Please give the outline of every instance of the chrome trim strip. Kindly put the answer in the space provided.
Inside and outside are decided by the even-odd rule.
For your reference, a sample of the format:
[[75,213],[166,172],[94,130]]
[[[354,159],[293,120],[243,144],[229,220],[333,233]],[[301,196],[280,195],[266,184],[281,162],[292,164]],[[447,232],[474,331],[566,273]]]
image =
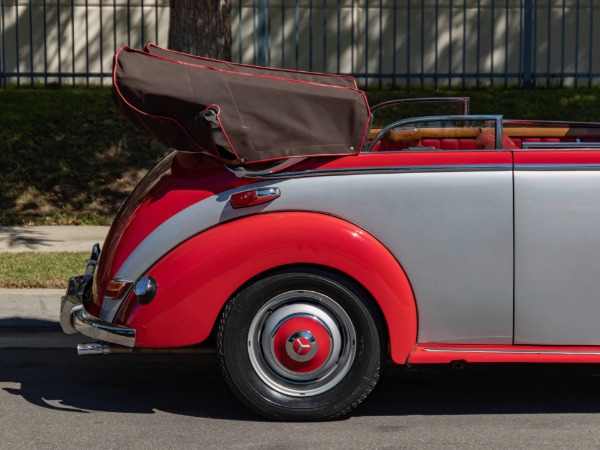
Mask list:
[[450,165],[428,166],[388,166],[351,168],[329,169],[317,169],[293,172],[279,173],[260,176],[254,176],[251,178],[264,179],[276,179],[339,175],[356,174],[397,173],[421,173],[444,172],[508,171],[512,170],[512,164],[468,164],[464,165]]
[[589,171],[600,170],[600,163],[580,164],[582,163],[567,164],[515,164],[515,171],[585,171]]
[[567,126],[577,128],[600,128],[600,123],[596,122],[586,122],[566,121],[544,120],[534,120],[512,119],[505,119],[504,122],[505,125],[509,125],[514,127],[519,126],[538,126],[542,125],[550,128],[558,126]]
[[371,107],[371,112],[374,112],[379,109],[384,107],[401,105],[404,104],[433,103],[462,103],[463,107],[462,115],[469,115],[469,111],[470,97],[427,97],[425,98],[396,99],[392,100],[383,102]]
[[600,148],[600,142],[522,142],[521,146],[523,150],[533,150],[538,149],[542,150],[549,149],[586,149],[595,150]]
[[532,350],[498,350],[468,349],[459,349],[437,348],[428,348],[424,347],[422,351],[429,352],[461,353],[473,353],[496,354],[532,354],[555,355],[600,355],[600,351],[554,351]]
[[225,165],[225,168],[239,178],[244,177],[255,177],[267,175],[272,174],[276,172],[284,169],[298,163],[302,161],[307,158],[301,157],[287,159],[280,163],[275,165],[268,169],[262,170],[253,170],[247,169],[243,166],[239,166],[233,169]]
[[263,197],[270,196],[274,196],[274,198],[278,198],[281,194],[280,190],[277,188],[265,188],[263,189],[256,189],[257,197],[259,199]]

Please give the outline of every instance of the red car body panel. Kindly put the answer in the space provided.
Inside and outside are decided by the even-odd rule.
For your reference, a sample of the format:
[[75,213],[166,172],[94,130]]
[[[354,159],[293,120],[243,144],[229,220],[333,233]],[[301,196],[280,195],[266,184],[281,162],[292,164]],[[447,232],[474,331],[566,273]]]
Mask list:
[[324,170],[363,168],[377,168],[402,166],[435,167],[449,165],[458,166],[462,165],[507,164],[512,164],[512,152],[504,150],[491,151],[461,151],[451,152],[430,150],[430,151],[388,152],[362,153],[358,155],[335,158],[322,158],[299,163],[293,166],[292,171],[299,172],[306,170]]
[[356,280],[374,297],[385,318],[389,333],[392,359],[400,363],[404,363],[416,344],[417,317],[412,290],[400,265],[384,246],[361,228],[337,218],[321,214],[289,212],[252,216],[221,225],[198,235],[168,254],[147,273],[156,280],[158,287],[157,296],[149,305],[135,305],[124,324],[137,329],[136,345],[150,347],[166,347],[192,345],[202,341],[208,337],[225,302],[242,286],[257,276],[275,268],[294,265],[317,265],[337,270]]
[[198,154],[174,153],[165,159],[146,176],[136,188],[115,219],[103,247],[102,262],[98,268],[92,293],[91,314],[97,314],[100,309],[105,287],[131,253],[148,235],[169,218],[191,205],[217,193],[251,183],[251,180],[236,177],[224,169],[222,164],[216,160]]
[[554,150],[550,151],[546,150],[518,150],[514,152],[514,157],[515,165],[540,164],[550,165],[569,164],[600,164],[600,151],[591,149],[583,149],[579,150]]

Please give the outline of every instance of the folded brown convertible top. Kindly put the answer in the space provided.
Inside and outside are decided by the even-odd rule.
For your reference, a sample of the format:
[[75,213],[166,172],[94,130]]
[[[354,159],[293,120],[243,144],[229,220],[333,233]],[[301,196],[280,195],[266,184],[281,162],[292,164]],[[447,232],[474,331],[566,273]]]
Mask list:
[[206,153],[233,164],[269,161],[292,157],[344,155],[358,153],[366,136],[370,112],[364,93],[357,89],[353,77],[273,69],[232,63],[193,56],[149,45],[144,52],[124,46],[116,53],[113,80],[116,105],[123,115],[135,125],[168,147],[184,151]]

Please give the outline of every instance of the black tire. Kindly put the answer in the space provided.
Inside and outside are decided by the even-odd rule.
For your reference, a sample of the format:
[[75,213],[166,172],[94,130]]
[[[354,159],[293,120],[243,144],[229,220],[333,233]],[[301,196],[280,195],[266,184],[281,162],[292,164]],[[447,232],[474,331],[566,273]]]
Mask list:
[[251,284],[228,302],[222,315],[217,336],[217,347],[221,368],[228,385],[240,400],[262,416],[276,420],[322,420],[339,418],[360,404],[374,388],[378,380],[384,355],[379,316],[370,299],[357,284],[342,276],[320,269],[307,267],[272,274]]

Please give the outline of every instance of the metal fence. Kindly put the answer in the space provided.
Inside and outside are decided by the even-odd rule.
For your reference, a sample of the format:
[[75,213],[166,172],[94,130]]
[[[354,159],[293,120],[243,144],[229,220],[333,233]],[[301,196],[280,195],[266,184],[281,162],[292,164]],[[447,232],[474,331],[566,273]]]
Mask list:
[[[419,86],[508,85],[591,85],[600,81],[600,45],[596,44],[600,33],[600,1],[586,0],[248,0],[232,0],[233,55],[234,61],[303,70],[352,74],[363,84],[385,84]],[[110,82],[113,53],[123,44],[141,47],[148,42],[168,46],[169,0],[0,0],[0,85],[68,83],[105,84]]]

